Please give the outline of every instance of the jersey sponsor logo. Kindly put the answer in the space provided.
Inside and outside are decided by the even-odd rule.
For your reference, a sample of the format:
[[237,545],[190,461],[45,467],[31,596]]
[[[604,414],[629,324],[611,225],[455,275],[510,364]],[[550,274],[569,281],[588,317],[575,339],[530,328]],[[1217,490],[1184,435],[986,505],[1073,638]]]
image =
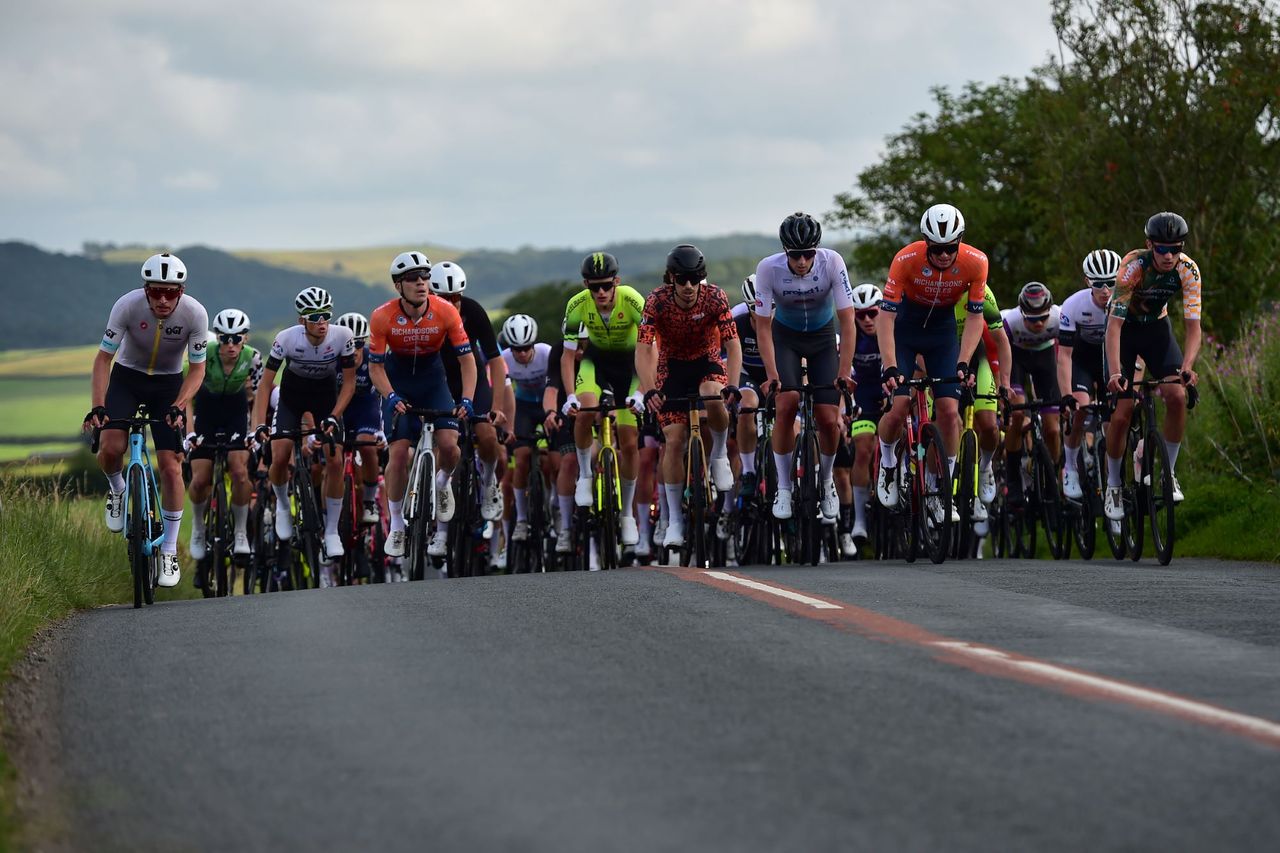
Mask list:
[[780,295],[787,296],[806,296],[816,294],[821,290],[821,286],[816,286],[805,288],[783,289]]
[[197,352],[205,350],[207,346],[207,342],[203,341],[199,341],[193,346],[193,350]]
[[921,275],[927,277],[932,277],[933,271],[930,267],[926,266],[921,269]]
[[396,320],[397,325],[405,326],[408,322],[407,318],[403,315],[397,315]]
[[117,334],[114,330],[110,329],[106,329],[104,333],[104,337],[108,339],[114,339]]
[[165,335],[175,335],[173,336],[181,335],[183,328],[180,324],[175,326],[171,326],[165,327],[164,332]]
[[140,330],[146,331],[149,327],[148,322],[144,320],[140,322]]

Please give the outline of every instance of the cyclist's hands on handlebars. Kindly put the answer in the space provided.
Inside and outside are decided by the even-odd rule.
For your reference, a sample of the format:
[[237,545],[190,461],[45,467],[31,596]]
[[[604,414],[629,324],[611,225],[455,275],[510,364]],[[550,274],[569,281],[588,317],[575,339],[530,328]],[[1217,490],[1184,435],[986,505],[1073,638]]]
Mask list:
[[1198,382],[1198,373],[1189,367],[1180,371],[1180,378],[1184,386],[1195,386]]
[[255,428],[252,439],[254,448],[258,449],[269,443],[270,435],[269,428],[264,424],[260,424]]
[[409,403],[394,391],[387,397],[387,401],[391,403],[395,412],[402,415],[408,411]]
[[1060,408],[1066,411],[1075,411],[1078,406],[1078,402],[1073,394],[1065,394],[1062,398],[1059,404]]
[[474,416],[474,404],[472,399],[468,397],[463,397],[455,409],[455,416],[459,418],[470,418]]
[[656,414],[660,412],[665,402],[665,396],[660,390],[652,389],[644,393],[644,405],[651,411]]
[[544,423],[544,428],[548,436],[552,435],[556,431],[560,428],[562,421],[560,414],[554,411],[545,412]]
[[768,398],[778,394],[781,386],[781,381],[777,376],[768,378],[760,387],[760,394],[762,398]]
[[500,428],[504,427],[509,422],[505,412],[499,409],[491,409],[489,413],[489,420],[495,427]]
[[575,393],[569,393],[562,408],[562,413],[566,416],[571,416],[575,414],[581,406]]
[[1107,384],[1108,391],[1115,393],[1121,393],[1127,391],[1129,386],[1129,382],[1124,377],[1122,373],[1115,373],[1109,377]]
[[109,416],[105,406],[95,406],[84,418],[83,428],[85,432],[95,429],[101,429],[109,420]]
[[976,384],[976,378],[968,362],[958,362],[956,370],[956,376],[960,379],[962,387],[973,389]]
[[183,452],[189,454],[200,445],[199,443],[197,434],[193,432],[189,432],[184,439],[182,443]]
[[896,366],[885,367],[882,371],[882,386],[886,395],[893,395],[897,388],[903,382],[904,377],[900,369]]
[[630,409],[637,415],[643,415],[645,408],[645,400],[643,394],[638,392],[627,397],[626,401]]
[[742,396],[740,389],[735,385],[726,385],[721,391],[721,395],[727,405],[735,406],[741,402]]
[[846,377],[842,376],[835,379],[835,384],[840,392],[847,394],[852,394],[856,388],[856,381],[851,377]]
[[185,410],[179,406],[173,405],[169,409],[165,416],[165,423],[170,427],[176,430],[182,430],[185,426],[186,417]]

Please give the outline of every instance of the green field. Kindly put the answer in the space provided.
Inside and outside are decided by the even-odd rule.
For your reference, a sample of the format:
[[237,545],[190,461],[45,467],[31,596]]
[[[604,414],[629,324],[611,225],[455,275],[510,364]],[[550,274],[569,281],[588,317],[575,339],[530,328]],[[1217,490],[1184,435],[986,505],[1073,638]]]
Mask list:
[[0,378],[0,444],[6,439],[19,438],[48,438],[53,441],[70,439],[78,434],[85,414],[90,408],[91,390],[89,376],[61,376],[49,378]]
[[[11,350],[0,352],[0,378],[13,377],[84,377],[86,389],[98,345],[62,348]],[[0,389],[0,400],[6,399]]]

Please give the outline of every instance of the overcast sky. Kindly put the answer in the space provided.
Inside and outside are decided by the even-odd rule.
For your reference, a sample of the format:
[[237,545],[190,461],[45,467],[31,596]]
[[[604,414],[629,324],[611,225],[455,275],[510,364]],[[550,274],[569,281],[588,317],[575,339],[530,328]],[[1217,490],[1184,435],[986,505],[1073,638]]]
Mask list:
[[1024,75],[1055,47],[1047,0],[917,0],[908,4],[843,0],[539,0],[362,0],[350,3],[321,0],[3,0],[0,23],[0,236],[71,251],[87,239],[179,245],[195,242],[230,248],[328,247],[425,243],[462,247],[588,246],[615,240],[772,231],[793,208],[822,214],[913,114],[930,108],[929,87]]

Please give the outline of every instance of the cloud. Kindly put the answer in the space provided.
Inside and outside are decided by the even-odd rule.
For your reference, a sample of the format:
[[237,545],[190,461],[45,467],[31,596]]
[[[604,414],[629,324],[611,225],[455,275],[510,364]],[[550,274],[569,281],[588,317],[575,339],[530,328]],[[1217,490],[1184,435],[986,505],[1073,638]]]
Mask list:
[[[8,11],[0,40],[0,87],[7,95],[0,121],[0,190],[9,202],[0,213],[0,234],[68,248],[87,238],[195,241],[227,246],[384,242],[410,234],[452,245],[589,244],[620,238],[773,229],[781,209],[825,210],[910,115],[929,106],[929,86],[1027,73],[1053,43],[1047,9],[1039,4],[976,0],[961,8],[939,0],[920,0],[911,7],[819,0],[689,0],[638,4],[603,0],[428,2],[303,3],[298,0],[177,4],[155,0],[49,0]],[[157,202],[157,184],[176,194]]]

